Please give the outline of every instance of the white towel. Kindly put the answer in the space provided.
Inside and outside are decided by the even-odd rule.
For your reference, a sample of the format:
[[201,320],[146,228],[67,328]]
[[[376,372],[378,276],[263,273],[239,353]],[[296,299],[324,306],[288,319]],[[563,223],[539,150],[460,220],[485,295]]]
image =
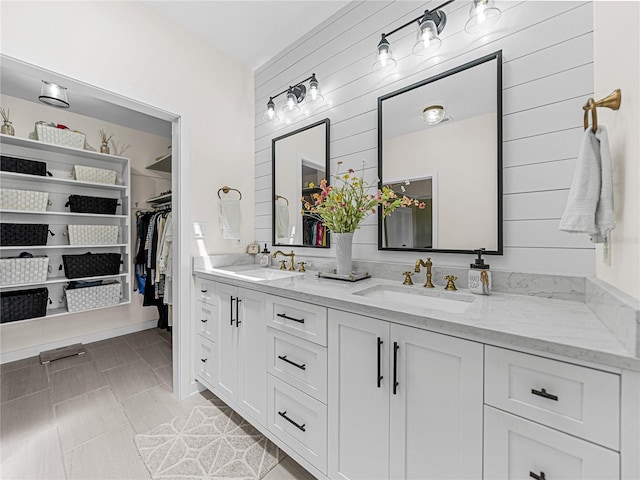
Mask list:
[[223,238],[233,240],[240,239],[241,223],[241,207],[240,200],[236,199],[229,199],[225,198],[220,200],[220,227],[222,230]]
[[276,237],[278,238],[289,237],[289,217],[290,219],[289,206],[287,205],[282,205],[278,204],[276,207]]
[[595,133],[589,127],[585,132],[578,157],[566,207],[559,226],[560,230],[590,234],[592,242],[599,243],[605,242],[610,230],[615,229],[615,221],[613,203],[613,184],[611,158],[608,138],[605,126],[600,126]]

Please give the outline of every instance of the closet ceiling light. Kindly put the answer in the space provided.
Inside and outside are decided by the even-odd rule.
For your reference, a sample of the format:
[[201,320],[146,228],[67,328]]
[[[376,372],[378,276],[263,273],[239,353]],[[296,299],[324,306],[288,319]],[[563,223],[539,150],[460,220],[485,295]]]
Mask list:
[[432,105],[425,107],[422,114],[424,123],[431,126],[436,125],[440,123],[444,120],[445,116],[445,108],[441,105]]
[[494,0],[473,0],[470,11],[470,15],[465,27],[465,32],[472,34],[481,33],[488,30],[497,23],[501,15],[501,10],[495,6]]
[[[292,114],[300,111],[300,104],[307,105],[318,105],[324,102],[324,98],[321,93],[319,82],[314,73],[309,77],[275,95],[270,97],[267,104],[267,108],[264,114],[264,119],[269,122],[275,122],[279,120],[276,111],[276,106],[274,100],[278,97],[286,94],[285,98],[285,102],[281,110],[284,115]],[[304,86],[306,82],[309,82],[309,87]]]
[[69,108],[70,106],[67,97],[67,89],[54,83],[43,81],[42,81],[40,97],[38,97],[41,102],[59,108]]

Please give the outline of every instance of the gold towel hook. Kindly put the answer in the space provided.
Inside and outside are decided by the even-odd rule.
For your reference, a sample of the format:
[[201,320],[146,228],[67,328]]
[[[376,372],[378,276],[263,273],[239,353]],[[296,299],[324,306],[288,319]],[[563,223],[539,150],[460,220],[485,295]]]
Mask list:
[[221,199],[220,193],[221,191],[225,194],[227,194],[232,190],[238,192],[240,197],[239,200],[242,200],[242,194],[239,190],[225,185],[219,189],[217,193],[219,198]]
[[583,107],[584,113],[584,129],[588,129],[588,114],[590,110],[592,114],[592,129],[595,133],[597,129],[597,107],[604,107],[614,110],[618,110],[620,108],[622,95],[620,89],[616,89],[606,97],[597,101],[590,97]]
[[285,200],[287,207],[289,204],[289,202],[287,198],[283,196],[276,194],[275,197],[276,202],[277,200],[281,199]]

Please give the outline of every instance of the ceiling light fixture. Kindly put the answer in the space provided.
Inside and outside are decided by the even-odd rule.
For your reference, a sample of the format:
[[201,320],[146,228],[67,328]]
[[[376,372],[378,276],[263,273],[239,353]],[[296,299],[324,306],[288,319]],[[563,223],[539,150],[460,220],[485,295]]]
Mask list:
[[424,123],[431,126],[436,125],[440,123],[444,120],[445,116],[445,108],[441,105],[432,105],[425,107],[422,114]]
[[70,106],[67,96],[67,89],[54,83],[43,81],[41,87],[41,92],[38,98],[41,102],[59,108],[69,108]]
[[[424,56],[431,55],[441,47],[442,41],[439,36],[446,26],[447,18],[443,8],[456,0],[449,0],[430,10],[425,10],[423,14],[387,33],[382,33],[377,48],[375,61],[372,66],[372,71],[377,72],[387,73],[394,69],[397,63],[392,54],[388,37],[393,34],[415,23],[418,25],[417,38],[412,50],[415,55]],[[480,33],[486,31],[499,20],[501,13],[500,9],[495,6],[494,0],[473,0],[471,5],[470,16],[465,26],[465,30],[469,33]]]
[[[282,95],[286,94],[286,100],[281,110],[283,114],[294,114],[300,111],[300,104],[319,105],[325,101],[320,89],[319,83],[314,73],[309,77],[275,95],[270,97],[267,105],[267,109],[264,114],[264,119],[269,122],[275,122],[279,120],[276,110],[274,99]],[[304,84],[309,81],[309,88]]]

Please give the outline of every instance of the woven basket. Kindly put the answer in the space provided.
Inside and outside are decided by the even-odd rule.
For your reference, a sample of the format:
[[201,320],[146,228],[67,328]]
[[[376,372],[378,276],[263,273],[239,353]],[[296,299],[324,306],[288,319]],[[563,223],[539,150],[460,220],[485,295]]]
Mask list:
[[76,278],[100,276],[111,275],[115,275],[120,272],[121,258],[121,253],[109,253],[95,254],[87,253],[82,255],[62,255],[63,262],[64,266],[65,276],[70,279]]
[[84,149],[85,139],[85,135],[81,133],[75,132],[68,129],[62,129],[54,127],[39,122],[35,123],[37,139],[43,142],[80,149]]
[[73,169],[74,180],[107,184],[116,184],[117,172],[113,170],[91,167],[79,165],[75,165]]
[[0,285],[10,285],[36,283],[46,282],[49,263],[49,258],[46,256],[38,256],[29,258],[25,257],[13,257],[0,259]]
[[75,195],[69,195],[69,201],[64,205],[69,207],[71,212],[78,213],[83,213],[104,214],[115,215],[119,199],[109,198]]
[[1,307],[0,322],[4,323],[45,316],[47,307],[48,293],[48,288],[35,288],[37,289],[22,290],[0,293],[0,301]]
[[68,225],[69,241],[70,245],[113,245],[117,244],[119,230],[119,226],[105,225]]
[[49,192],[0,188],[0,209],[32,211],[45,211],[49,202],[48,196]]
[[5,223],[0,223],[0,246],[31,246],[46,245],[48,238],[48,224],[27,224]]
[[15,173],[27,174],[31,175],[46,176],[46,164],[45,162],[29,160],[1,155],[0,158],[0,170]]
[[114,306],[119,304],[121,293],[121,286],[119,282],[115,282],[97,286],[92,286],[76,288],[65,288],[65,295],[67,303],[67,308],[69,312],[74,312],[98,308]]

